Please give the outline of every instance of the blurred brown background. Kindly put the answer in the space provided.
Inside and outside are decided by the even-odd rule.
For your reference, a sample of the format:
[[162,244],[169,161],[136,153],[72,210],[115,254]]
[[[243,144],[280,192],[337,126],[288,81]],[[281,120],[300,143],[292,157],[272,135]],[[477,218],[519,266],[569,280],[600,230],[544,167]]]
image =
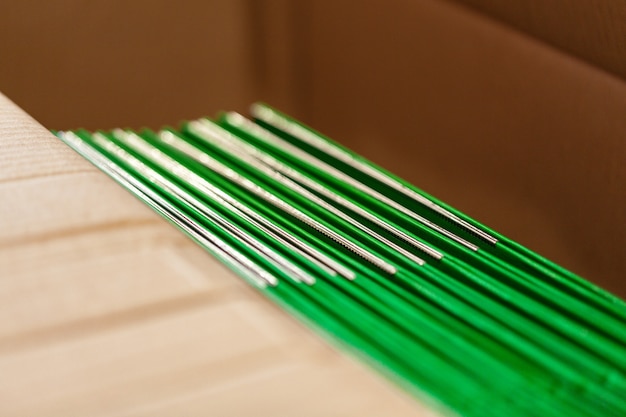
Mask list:
[[626,293],[626,194],[624,190],[626,175],[626,1],[561,0],[549,3],[538,0],[493,1],[489,0],[396,0],[371,2],[318,0],[147,1],[25,0],[0,5],[0,90],[50,129],[159,126],[224,110],[245,111],[249,103],[262,99],[294,115],[496,229],[624,297]]

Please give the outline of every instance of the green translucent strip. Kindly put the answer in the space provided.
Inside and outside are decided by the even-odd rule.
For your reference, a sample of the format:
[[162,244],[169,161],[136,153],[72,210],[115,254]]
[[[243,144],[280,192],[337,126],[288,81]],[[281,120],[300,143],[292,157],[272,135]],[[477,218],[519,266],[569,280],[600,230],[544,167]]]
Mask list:
[[[384,325],[383,327],[385,330],[385,336],[399,343],[403,340],[400,334],[395,334],[391,332],[388,325]],[[374,305],[367,306],[367,304],[365,304],[366,311],[376,311],[376,310],[380,311],[381,308],[384,308],[384,304],[378,303],[378,306]],[[357,298],[359,299],[358,306],[362,308],[363,300],[363,295]],[[432,343],[437,340],[432,335],[426,338]],[[410,350],[413,354],[417,351],[415,346],[411,346]],[[352,286],[344,288],[354,291],[356,287]],[[434,359],[430,358],[428,361],[430,367],[432,364]],[[478,375],[473,375],[471,380],[475,380]],[[433,353],[432,345],[431,347],[427,352]],[[394,300],[390,300],[392,304],[398,304]],[[191,210],[193,213],[193,209],[188,208],[187,206],[187,210]],[[174,197],[169,197],[175,200],[177,199]],[[409,340],[413,341],[416,339],[412,338]],[[219,229],[218,231],[214,231],[215,233],[219,233]],[[198,216],[197,211],[194,215]],[[532,407],[537,408],[536,404]],[[182,204],[181,201],[178,201],[179,204]],[[237,244],[237,242],[234,243]]]
[[[144,176],[151,171],[138,171],[111,153],[107,154],[147,187],[213,236],[217,236],[236,253],[245,253],[248,261],[279,279],[278,286],[265,288],[264,292],[292,312],[361,354],[399,379],[402,385],[428,394],[466,416],[589,415],[625,415],[626,409],[622,396],[624,390],[623,365],[624,304],[608,297],[592,295],[590,306],[575,299],[586,285],[555,285],[550,279],[568,282],[567,273],[559,275],[557,266],[531,265],[524,251],[501,240],[495,247],[481,245],[481,250],[474,252],[393,211],[367,200],[296,161],[290,162],[316,181],[324,181],[379,218],[392,220],[412,236],[444,253],[444,259],[420,266],[387,247],[354,223],[313,206],[315,199],[303,197],[263,171],[256,170],[220,149],[178,132],[188,142],[203,146],[212,156],[344,236],[349,236],[380,257],[399,266],[395,275],[388,275],[322,234],[274,207],[163,143],[151,132],[141,135],[163,152],[205,178],[269,221],[354,271],[356,280],[349,281],[331,273],[275,237],[245,216],[222,205],[177,173],[140,154],[112,135],[107,136],[110,141],[176,184],[163,188]],[[291,282],[292,275],[272,261],[275,252],[317,277],[313,287]],[[326,201],[394,243],[410,252],[415,249],[333,201]],[[223,258],[237,273],[250,276],[250,269]],[[160,209],[145,195],[137,195],[170,221],[171,213]],[[245,242],[226,229],[231,223],[245,232]],[[225,126],[250,143],[259,144],[243,132]],[[578,322],[579,306],[589,318],[583,327]],[[385,188],[371,179],[370,183],[382,192]],[[91,142],[92,136],[82,131],[84,141]],[[256,249],[250,246],[250,237],[257,239]],[[264,147],[273,155],[281,157],[280,152]],[[177,186],[194,196],[176,191]]]
[[[247,170],[250,177],[255,177],[259,182],[264,184],[268,188],[279,194],[285,190],[281,190],[280,185],[275,184],[272,180],[255,171],[227,157],[220,158],[220,154],[224,155],[219,149],[205,143],[205,146],[213,158],[219,158],[224,163],[230,163],[232,168],[238,170]],[[289,190],[280,196],[290,201],[303,210],[307,210],[306,204],[309,202],[294,194]],[[393,259],[387,258],[390,262],[400,263],[404,260],[396,258],[398,254],[388,250],[384,250],[388,248],[382,248],[382,252],[376,252],[380,256],[391,256]],[[529,305],[531,312],[540,316],[542,313],[543,305],[534,303],[530,300],[531,304]],[[489,282],[490,277],[481,277],[482,281],[478,282]],[[360,235],[358,239],[372,240],[367,236]],[[330,217],[319,220],[331,222],[334,220]],[[344,231],[351,229],[351,227],[344,224],[343,227]],[[379,247],[379,242],[373,241],[373,247]],[[359,231],[356,231],[352,228],[351,233],[359,234]],[[478,272],[474,271],[473,276]],[[310,211],[309,215],[314,215]],[[496,281],[494,285],[499,285]]]
[[[475,378],[476,378],[476,375],[472,376]],[[484,365],[483,367],[480,368],[483,369],[484,369]],[[432,340],[432,335],[431,338]],[[450,336],[449,335],[449,337],[450,337]]]
[[[212,152],[211,154],[214,158],[216,156],[215,153]],[[215,149],[214,151],[216,151]]]
[[[624,370],[624,353],[622,341],[626,336],[619,331],[622,327],[622,322],[613,317],[593,309],[578,300],[568,297],[550,287],[546,282],[507,263],[506,268],[491,270],[501,279],[523,292],[537,298],[539,302],[551,305],[572,318],[571,320],[560,321],[559,328],[568,335],[583,343],[594,345],[604,351],[602,355],[613,359],[613,364]],[[338,183],[335,179],[324,172],[308,167],[281,150],[270,146],[251,135],[227,124],[223,124],[231,131],[237,133],[245,140],[262,147],[273,155],[296,169],[310,169],[311,173],[338,192],[344,191],[344,195],[348,198],[355,198],[347,193],[351,190],[342,189],[343,184]],[[403,220],[421,228],[420,232],[428,234],[436,239],[438,244],[447,243],[448,248],[452,247],[468,255],[464,258],[469,262],[475,262],[477,255],[497,263],[503,264],[502,260],[481,251],[476,254],[462,247],[439,236],[433,236],[432,231],[385,207],[380,207],[389,210],[389,215],[395,215],[399,221]],[[599,343],[596,336],[592,333],[582,333],[577,330],[579,326],[578,321],[586,322],[598,331],[600,337],[604,337],[607,343]],[[361,195],[362,200],[354,199],[355,202],[368,206],[380,204],[369,196]],[[610,343],[612,338],[618,338],[616,342]],[[553,319],[551,315],[545,319]]]
[[212,156],[215,156],[213,153]]
[[[506,251],[508,256],[512,259],[517,259],[531,268],[541,268],[540,272],[549,274],[553,272],[552,276],[560,283],[560,278],[566,277],[569,281],[564,283],[564,288],[577,289],[582,289],[603,299],[610,300],[619,307],[616,311],[621,318],[626,318],[626,310],[623,301],[609,293],[600,289],[592,284],[548,260],[512,241],[472,219],[407,182],[397,177],[344,147],[318,132],[268,106],[261,104],[254,105],[269,109],[283,118],[312,133],[317,137],[328,144],[350,155],[357,160],[400,183],[404,186],[414,191],[436,204],[451,212],[462,219],[497,238],[500,243],[497,247]],[[408,198],[361,172],[361,177],[368,177],[371,184],[378,184],[377,189],[382,192],[387,192],[398,199],[403,200]],[[283,138],[292,142],[296,141],[299,146],[305,147],[302,141],[269,124],[259,121],[259,124],[278,134]],[[342,162],[325,153],[317,151],[318,155],[338,166],[343,166],[350,171]],[[353,174],[355,170],[351,169]]]
[[[384,340],[385,346],[394,346],[394,349],[408,349],[413,357],[418,356],[420,360],[409,362],[410,366],[420,372],[418,366],[428,369],[437,368],[437,376],[443,377],[443,382],[432,381],[428,384],[421,385],[427,387],[431,385],[434,389],[438,389],[438,384],[450,388],[449,378],[460,378],[454,375],[452,369],[458,372],[458,367],[446,361],[442,362],[437,362],[415,346],[406,345],[406,347],[401,346],[402,338],[393,335],[390,331],[391,327],[388,323],[381,323],[376,336]],[[324,303],[332,302],[333,308],[341,308],[351,322],[355,316],[359,318],[359,328],[378,318],[382,309],[381,305],[376,309],[370,306],[364,310],[349,310],[348,304],[340,304],[339,297],[328,294],[323,294],[321,288],[319,292],[323,299]],[[530,412],[529,407],[536,411],[540,410],[543,415],[555,409],[556,404],[551,404],[542,410],[544,406],[542,397],[524,394],[523,390],[519,390],[517,399],[522,403],[517,406],[528,408],[524,411],[524,415]],[[464,401],[471,401],[476,398],[474,391],[470,391],[465,385],[469,384],[474,389],[479,389],[475,373],[464,378],[455,380],[455,384],[464,384],[460,388],[469,396]],[[499,383],[501,388],[513,387],[502,380],[496,381],[492,379],[490,384],[485,383],[485,387],[495,398],[498,390],[494,384]],[[490,373],[488,369],[483,375],[483,379],[489,380]],[[363,304],[364,296],[360,295],[358,299],[358,305]],[[368,317],[369,313],[379,311],[375,318]],[[432,346],[426,346],[427,351],[431,352]],[[428,375],[420,375],[421,378],[428,378]],[[559,415],[563,409],[552,415]],[[432,339],[432,335],[423,335],[425,336]],[[437,395],[441,395],[441,391],[437,391]],[[411,336],[407,341],[414,340]],[[356,290],[353,285],[350,290]],[[485,413],[484,409],[479,413]]]
[[[195,210],[186,205],[185,203],[170,194],[169,199],[175,201],[177,205],[185,207],[188,214],[194,215],[194,218],[202,222],[202,216]],[[398,334],[391,332],[386,325],[381,328],[385,330],[385,336],[391,338],[398,343],[402,343],[403,338]],[[212,223],[208,222],[203,225],[208,228],[212,227],[213,228],[212,232],[226,239],[231,235],[215,227]],[[245,250],[245,247],[241,247],[241,242],[233,241],[230,244],[235,247],[240,247],[240,250]],[[253,258],[258,258],[258,255],[253,251],[248,254]],[[413,353],[417,353],[415,345],[408,350]],[[434,360],[433,358],[429,358],[427,362],[431,365]],[[132,167],[126,164],[126,169],[133,171]],[[115,155],[108,154],[109,158],[115,158]],[[101,150],[104,154],[107,151],[101,148]],[[266,267],[272,268],[272,265],[266,265]],[[124,164],[122,160],[116,162]],[[432,353],[431,351],[424,351],[423,354],[427,352]],[[135,175],[139,174],[135,170]],[[379,333],[382,329],[378,329]],[[406,339],[404,343],[408,343]]]
[[[212,157],[216,158],[217,156],[216,152],[218,152],[220,151],[216,149],[212,149],[210,153],[211,153]],[[280,193],[280,190],[276,191],[279,193]],[[237,168],[233,166],[231,166],[234,168]],[[267,177],[265,180],[267,181]],[[478,272],[477,270],[475,273]],[[271,185],[268,186],[271,187]],[[223,161],[226,162],[228,161]],[[398,261],[397,259],[396,261]],[[410,264],[409,265],[410,267]]]
[[[214,152],[218,152],[220,151],[216,149],[212,149],[210,153],[211,153],[212,157],[216,157],[216,153]],[[225,160],[224,162],[226,162]]]
[[621,358],[619,357],[621,356],[617,355],[617,359]]
[[[216,157],[215,153],[211,153],[212,156],[215,157]],[[216,151],[217,151],[217,150],[216,149]]]

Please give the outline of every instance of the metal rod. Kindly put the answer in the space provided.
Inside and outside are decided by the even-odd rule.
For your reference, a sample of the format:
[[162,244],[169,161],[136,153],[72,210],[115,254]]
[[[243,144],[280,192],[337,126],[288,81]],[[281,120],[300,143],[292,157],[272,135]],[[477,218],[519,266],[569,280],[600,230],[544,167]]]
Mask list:
[[342,219],[347,222],[398,252],[418,265],[423,265],[425,261],[393,242],[382,236],[335,207],[284,175],[263,163],[229,141],[233,138],[226,139],[226,135],[231,135],[223,129],[215,125],[209,125],[210,121],[205,121],[204,127],[200,122],[193,122],[189,124],[190,131],[195,132],[203,139],[226,152],[242,162],[275,180],[282,185],[315,203],[322,208]]
[[281,130],[322,151],[348,165],[368,175],[432,210],[473,234],[491,244],[497,243],[497,239],[484,231],[464,220],[448,210],[431,201],[388,175],[356,158],[352,154],[325,140],[301,125],[283,116],[269,107],[259,104],[253,104],[250,111],[254,117],[276,127]]
[[59,137],[68,145],[136,196],[174,224],[179,227],[200,244],[220,258],[253,283],[259,287],[274,286],[278,284],[276,277],[254,263],[247,257],[218,237],[198,225],[180,210],[135,178],[131,176],[115,163],[101,154],[72,132],[58,132]]
[[[170,144],[178,150],[221,176],[228,179],[232,182],[287,213],[341,245],[346,249],[369,262],[380,269],[390,274],[396,274],[397,268],[389,263],[334,231],[289,204],[275,195],[260,187],[251,181],[220,162],[209,156],[196,147],[186,142]],[[167,142],[168,136],[171,143],[171,137],[176,137],[170,132],[166,132],[160,137]]]
[[237,113],[231,112],[226,115],[226,121],[234,126],[252,133],[261,140],[288,153],[297,158],[323,171],[383,203],[408,216],[447,237],[474,251],[478,250],[477,246],[417,214],[393,200],[326,163],[294,146],[288,142],[280,138]]

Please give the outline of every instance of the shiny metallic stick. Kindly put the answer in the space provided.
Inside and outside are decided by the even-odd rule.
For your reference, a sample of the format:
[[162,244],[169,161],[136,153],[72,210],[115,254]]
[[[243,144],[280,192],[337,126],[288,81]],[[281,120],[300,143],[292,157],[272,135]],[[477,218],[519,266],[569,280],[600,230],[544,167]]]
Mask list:
[[271,145],[289,153],[293,156],[325,172],[368,195],[423,224],[443,235],[472,250],[477,251],[478,247],[462,238],[410,210],[393,200],[360,182],[332,166],[305,152],[261,127],[237,113],[231,112],[226,115],[227,122],[238,128],[251,132],[258,138]]
[[164,217],[184,231],[201,245],[213,253],[251,282],[260,287],[264,287],[267,285],[274,286],[278,284],[276,277],[254,263],[241,253],[218,237],[209,232],[196,223],[177,208],[141,182],[127,173],[118,165],[101,154],[72,132],[57,132],[59,138],[121,185]]
[[207,120],[206,123],[194,122],[190,123],[189,127],[191,131],[197,134],[205,140],[246,164],[254,168],[278,182],[282,185],[308,199],[324,209],[340,218],[388,246],[418,265],[423,265],[425,261],[391,241],[382,236],[335,207],[295,182],[248,154],[225,139],[225,135],[230,135],[229,133],[218,126],[212,125]]
[[[220,162],[212,158],[196,147],[186,142],[177,143],[169,143],[175,148],[221,176],[226,178],[260,198],[280,209],[331,239],[358,256],[364,259],[380,269],[390,274],[395,274],[397,271],[396,267],[392,265],[317,221],[266,190],[260,187],[241,175]],[[176,137],[169,132],[163,132],[168,134],[161,136],[163,140],[167,141],[169,136],[171,142],[171,137]]]
[[[338,274],[350,280],[355,279],[355,273],[341,264],[335,261],[273,223],[219,188],[209,182],[167,155],[150,145],[140,137],[134,133],[116,129],[113,133],[116,138],[129,141],[133,148],[144,157],[181,179],[208,198],[237,215],[241,215],[258,222],[287,242],[294,250],[299,251],[331,275]],[[166,143],[171,133],[163,132],[159,135]]]
[[153,184],[184,201],[203,215],[246,245],[264,256],[268,261],[281,270],[289,271],[293,279],[298,282],[303,282],[311,285],[316,281],[311,275],[284,257],[239,228],[216,212],[205,205],[201,201],[136,158],[101,134],[97,133],[91,136],[96,144],[124,161],[131,166],[141,175]]
[[212,135],[224,147],[236,148],[242,152],[251,156],[266,166],[315,191],[331,200],[356,213],[409,244],[438,260],[443,258],[443,254],[412,237],[343,197],[337,194],[320,183],[312,180],[298,171],[286,165],[254,146],[242,140],[216,124],[206,119],[201,119],[196,122],[190,123],[190,130],[195,128],[194,133],[205,139]]
[[441,215],[473,234],[491,244],[495,244],[498,240],[494,237],[433,202],[386,174],[356,158],[348,152],[323,139],[309,130],[269,108],[261,104],[253,104],[250,111],[254,117],[278,128],[283,131],[316,148],[381,182]]

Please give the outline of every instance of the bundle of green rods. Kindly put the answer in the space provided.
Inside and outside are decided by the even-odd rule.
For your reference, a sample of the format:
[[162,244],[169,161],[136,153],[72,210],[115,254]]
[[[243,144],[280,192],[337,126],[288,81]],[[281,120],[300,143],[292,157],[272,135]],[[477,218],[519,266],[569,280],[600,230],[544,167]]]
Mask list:
[[264,104],[254,104],[251,111],[254,121],[236,113],[224,113],[214,120],[202,119],[183,123],[179,129],[98,132],[76,131],[55,132],[59,137],[286,310],[446,415],[478,416],[626,416],[626,304],[618,298],[475,221],[302,124]]

